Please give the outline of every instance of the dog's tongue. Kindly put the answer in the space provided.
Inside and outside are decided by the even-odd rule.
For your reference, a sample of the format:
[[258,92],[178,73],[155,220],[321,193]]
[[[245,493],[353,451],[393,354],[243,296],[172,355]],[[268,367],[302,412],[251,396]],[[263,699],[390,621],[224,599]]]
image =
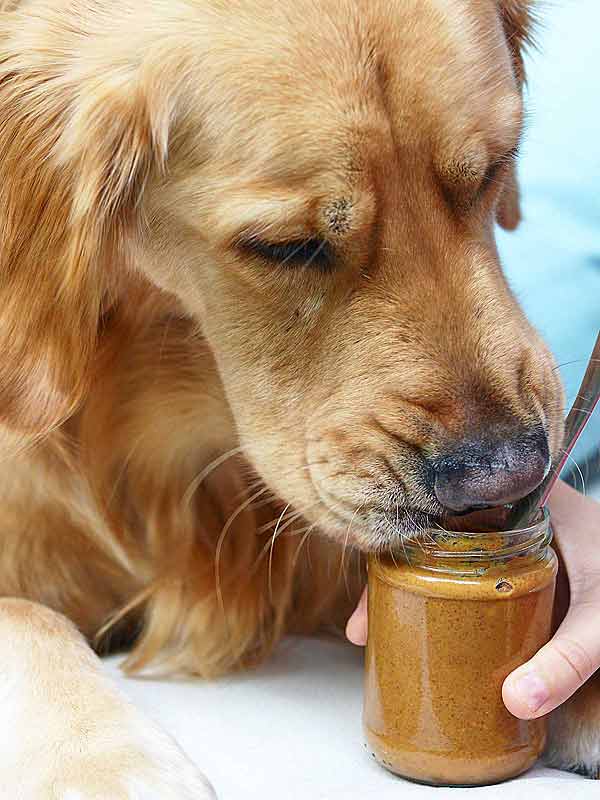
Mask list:
[[507,530],[508,522],[511,508],[508,505],[471,512],[465,515],[448,517],[444,520],[443,527],[450,531],[470,533],[478,533],[495,532]]

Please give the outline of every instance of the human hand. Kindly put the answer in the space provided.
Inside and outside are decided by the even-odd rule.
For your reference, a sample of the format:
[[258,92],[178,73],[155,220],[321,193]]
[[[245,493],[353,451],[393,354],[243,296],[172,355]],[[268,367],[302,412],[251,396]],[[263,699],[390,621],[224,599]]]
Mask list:
[[367,612],[367,589],[365,586],[359,602],[354,612],[348,621],[346,628],[346,636],[350,642],[358,646],[366,646],[367,640],[368,625]]
[[[554,488],[549,502],[555,539],[562,556],[570,585],[570,608],[551,641],[528,662],[517,669],[507,677],[503,687],[503,699],[508,710],[521,719],[532,719],[545,715],[566,701],[600,666],[600,549],[600,505],[559,481]],[[347,624],[346,635],[356,645],[365,646],[367,637],[367,598],[365,589],[358,606]]]
[[568,579],[570,595],[570,604],[565,617],[551,640],[528,662],[515,670],[506,680],[503,687],[503,699],[508,710],[520,719],[532,719],[545,715],[559,706],[575,693],[600,667],[600,627],[597,622],[600,614],[600,504],[586,497],[559,480],[552,493],[549,503],[555,540],[562,556]]

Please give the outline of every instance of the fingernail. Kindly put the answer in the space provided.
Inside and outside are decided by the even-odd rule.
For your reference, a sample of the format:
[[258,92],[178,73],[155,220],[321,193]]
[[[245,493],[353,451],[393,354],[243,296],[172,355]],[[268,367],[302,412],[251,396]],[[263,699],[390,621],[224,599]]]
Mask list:
[[535,671],[530,671],[516,678],[513,682],[513,689],[532,712],[536,712],[550,699],[550,692],[544,680]]

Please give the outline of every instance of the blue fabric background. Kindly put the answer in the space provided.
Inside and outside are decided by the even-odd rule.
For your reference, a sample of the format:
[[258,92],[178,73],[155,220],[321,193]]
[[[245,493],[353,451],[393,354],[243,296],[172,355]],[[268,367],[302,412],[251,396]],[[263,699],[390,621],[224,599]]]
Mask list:
[[[500,254],[511,285],[528,315],[550,345],[559,363],[568,362],[561,368],[569,407],[574,400],[600,325],[600,48],[598,44],[600,27],[600,0],[570,0],[563,3],[544,3],[541,15],[543,22],[538,34],[539,51],[529,54],[527,103],[529,118],[520,167],[524,221],[515,233],[498,232]],[[574,454],[577,460],[586,460],[600,445],[600,414],[597,410]]]

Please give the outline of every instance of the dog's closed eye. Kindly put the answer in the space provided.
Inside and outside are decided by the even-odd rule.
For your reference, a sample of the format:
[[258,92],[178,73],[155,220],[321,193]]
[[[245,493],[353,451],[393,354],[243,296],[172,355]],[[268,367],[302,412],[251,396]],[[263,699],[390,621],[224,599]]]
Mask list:
[[478,191],[479,198],[492,186],[496,183],[497,179],[503,176],[505,169],[508,169],[515,161],[518,155],[518,145],[503,156],[490,164],[487,169],[480,184]]
[[488,163],[486,168],[478,158],[468,158],[448,164],[443,171],[444,175],[445,192],[453,206],[461,212],[468,212],[478,207],[479,203],[491,198],[494,191],[500,189],[511,167],[515,162],[518,155],[518,145],[503,155]]
[[480,196],[491,186],[492,186],[500,175],[502,169],[505,163],[505,160],[498,160],[490,165],[484,175],[479,187],[478,194]]
[[298,267],[313,267],[324,272],[331,268],[333,261],[333,255],[332,250],[328,242],[315,238],[300,240],[295,240],[287,242],[270,242],[254,239],[243,243],[243,249],[247,252],[274,264],[291,268]]

